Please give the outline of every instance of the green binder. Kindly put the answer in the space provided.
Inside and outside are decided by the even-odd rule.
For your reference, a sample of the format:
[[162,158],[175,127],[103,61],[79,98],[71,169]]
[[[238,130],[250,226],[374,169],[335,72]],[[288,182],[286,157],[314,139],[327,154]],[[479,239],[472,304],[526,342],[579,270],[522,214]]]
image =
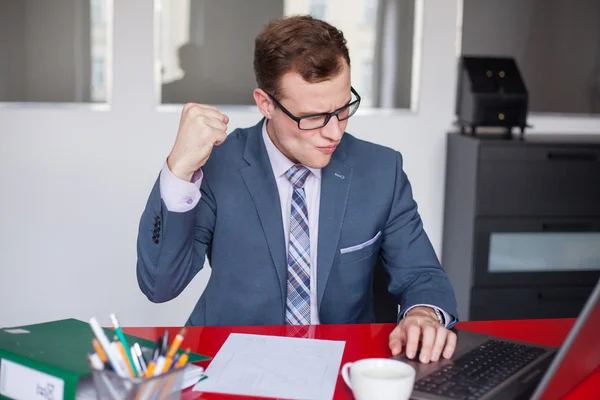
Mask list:
[[[63,399],[75,399],[78,383],[84,378],[91,378],[92,374],[86,355],[93,352],[92,340],[95,336],[88,322],[73,319],[60,320],[8,329],[0,329],[0,359],[0,363],[11,366],[12,369],[0,367],[0,399],[6,399],[2,385],[6,386],[19,370],[23,366],[64,381],[63,391]],[[129,335],[125,335],[130,346],[136,342],[143,348],[153,348],[155,342]],[[57,400],[42,381],[35,389],[41,398]],[[211,358],[195,353],[189,353],[189,363],[207,360]],[[114,334],[114,330],[103,328],[110,339]]]

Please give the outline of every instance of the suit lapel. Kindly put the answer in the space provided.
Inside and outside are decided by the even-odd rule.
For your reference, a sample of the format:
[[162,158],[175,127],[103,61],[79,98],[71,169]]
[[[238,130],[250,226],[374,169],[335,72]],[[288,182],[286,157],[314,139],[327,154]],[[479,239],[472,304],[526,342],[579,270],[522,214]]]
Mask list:
[[250,165],[240,170],[245,183],[255,205],[268,245],[271,256],[278,276],[284,307],[287,294],[286,290],[287,282],[287,263],[280,200],[272,168],[262,138],[262,121],[248,133],[244,158]]
[[342,145],[339,146],[329,164],[322,171],[321,191],[319,219],[319,234],[317,261],[317,278],[318,304],[320,309],[323,296],[332,267],[338,246],[342,225],[346,210],[352,174],[352,168],[342,163],[346,155]]

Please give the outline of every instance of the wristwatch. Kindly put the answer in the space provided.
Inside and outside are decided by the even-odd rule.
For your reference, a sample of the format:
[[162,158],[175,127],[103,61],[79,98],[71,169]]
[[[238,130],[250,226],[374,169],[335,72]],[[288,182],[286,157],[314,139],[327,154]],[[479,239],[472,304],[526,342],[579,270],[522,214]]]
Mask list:
[[441,325],[445,326],[445,320],[443,315],[439,309],[434,307],[433,306],[433,310],[434,310],[437,317],[438,321]]

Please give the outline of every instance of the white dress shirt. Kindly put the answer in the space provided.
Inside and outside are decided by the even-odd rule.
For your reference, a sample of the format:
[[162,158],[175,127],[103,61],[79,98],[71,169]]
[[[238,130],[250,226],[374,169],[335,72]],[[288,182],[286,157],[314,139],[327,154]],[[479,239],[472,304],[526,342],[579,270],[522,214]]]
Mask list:
[[[310,245],[310,291],[311,325],[319,324],[317,297],[317,275],[318,229],[321,183],[321,170],[307,167],[311,172],[307,178],[304,186],[307,204]],[[161,196],[168,210],[172,212],[186,212],[194,208],[200,199],[201,195],[199,190],[203,176],[201,169],[194,175],[191,182],[184,181],[173,175],[165,163],[160,175],[159,185]],[[277,185],[280,200],[286,251],[288,247],[291,204],[293,188],[285,173],[294,163],[285,156],[274,144],[267,133],[266,126],[266,118],[262,128],[262,135]],[[420,304],[407,309],[404,315],[413,308],[417,306],[426,306],[436,309],[442,313],[446,327],[452,321],[452,317],[443,310],[429,304]]]
[[[318,228],[321,185],[321,170],[307,167],[311,172],[306,179],[304,187],[307,205],[310,246],[310,293],[311,325],[319,324],[317,300],[317,261],[318,239]],[[295,164],[276,148],[269,136],[266,129],[266,118],[262,130],[262,135],[275,177],[280,199],[284,234],[285,234],[285,245],[287,250],[289,242],[289,230],[290,224],[291,204],[293,192],[293,186],[285,175],[285,172]]]

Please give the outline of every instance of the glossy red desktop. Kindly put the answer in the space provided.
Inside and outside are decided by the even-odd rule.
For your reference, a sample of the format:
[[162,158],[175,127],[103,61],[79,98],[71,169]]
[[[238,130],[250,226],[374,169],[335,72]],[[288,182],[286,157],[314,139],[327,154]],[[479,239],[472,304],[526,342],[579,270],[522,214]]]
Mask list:
[[[302,336],[308,331],[310,336],[316,339],[337,340],[346,341],[341,367],[344,363],[370,357],[391,357],[388,345],[388,337],[394,326],[393,324],[367,324],[363,325],[323,325],[304,327],[304,331],[297,332],[295,327],[283,326],[215,327],[199,327],[189,328],[181,348],[189,347],[194,351],[211,357],[215,356],[230,333],[243,333],[295,337]],[[459,323],[456,328],[489,334],[509,339],[525,341],[538,344],[559,347],[566,336],[576,319],[553,319],[549,320],[537,320],[466,322]],[[566,399],[590,399],[597,398],[600,388],[600,367],[582,382],[568,395]],[[179,329],[175,327],[169,328],[162,327],[158,328],[124,328],[127,333],[153,340],[161,336],[167,328],[173,335]],[[249,397],[187,391],[182,395],[182,399],[211,400],[231,398],[248,399]],[[352,399],[352,393],[339,375],[333,399]],[[206,368],[210,361],[197,364]]]

